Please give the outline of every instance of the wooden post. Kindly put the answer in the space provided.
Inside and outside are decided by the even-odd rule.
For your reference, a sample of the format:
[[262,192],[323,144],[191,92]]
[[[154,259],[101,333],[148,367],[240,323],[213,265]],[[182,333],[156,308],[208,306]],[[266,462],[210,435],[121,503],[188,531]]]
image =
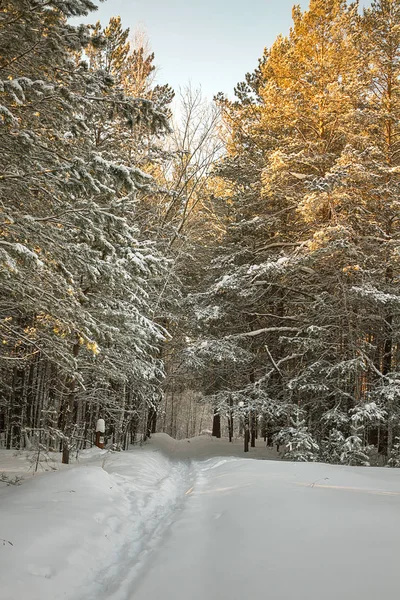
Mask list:
[[104,446],[105,423],[104,419],[98,419],[96,426],[96,434],[95,445],[103,450]]

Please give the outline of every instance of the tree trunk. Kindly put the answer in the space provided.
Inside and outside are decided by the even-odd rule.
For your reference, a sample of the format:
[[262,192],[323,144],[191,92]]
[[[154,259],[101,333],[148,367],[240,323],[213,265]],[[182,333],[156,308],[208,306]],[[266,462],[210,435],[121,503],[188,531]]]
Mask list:
[[[62,464],[69,464],[70,456],[71,443],[73,428],[74,407],[75,401],[76,382],[75,377],[72,376],[67,378],[66,385],[67,389],[68,389],[66,401],[64,405],[63,424],[62,457]],[[76,359],[78,355],[80,347],[79,342],[76,342],[73,347],[73,355]]]
[[23,399],[24,389],[25,373],[23,369],[16,367],[14,370],[13,378],[12,399],[12,404],[10,428],[10,447],[18,449],[21,449],[22,427],[22,421]]
[[148,410],[147,427],[146,436],[151,439],[151,435],[156,432],[156,428],[157,412],[154,406],[150,406]]
[[[385,323],[387,336],[384,342],[384,353],[383,358],[382,373],[386,375],[391,372],[392,364],[392,352],[393,348],[392,333],[392,327],[393,319],[392,315],[386,316]],[[393,404],[393,400],[389,400],[387,408],[388,415],[387,424],[387,457],[390,457],[393,445],[393,439],[394,435],[393,430],[393,415],[394,409]]]
[[215,412],[214,411],[213,421],[212,432],[212,436],[219,438],[221,438],[221,423],[220,414]]
[[261,436],[262,436],[265,443],[267,440],[267,425],[265,417],[263,417],[262,420],[261,432]]
[[254,411],[252,411],[251,414],[251,447],[253,447],[254,448],[256,444],[255,442],[256,438],[256,416]]
[[230,396],[229,403],[229,407],[228,426],[229,438],[229,442],[232,442],[233,438],[233,409],[232,411],[233,401],[231,397]]
[[249,415],[247,412],[244,419],[244,452],[248,452],[249,450],[250,429],[249,426]]

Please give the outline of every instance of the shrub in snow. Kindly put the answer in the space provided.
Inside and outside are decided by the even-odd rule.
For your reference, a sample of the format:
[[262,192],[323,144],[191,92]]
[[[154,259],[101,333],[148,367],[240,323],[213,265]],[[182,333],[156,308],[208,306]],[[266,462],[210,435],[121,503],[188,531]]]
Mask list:
[[341,463],[353,466],[370,466],[370,454],[374,447],[365,444],[365,429],[367,424],[376,424],[385,420],[387,412],[373,401],[369,403],[359,404],[350,410],[351,417],[350,418],[352,426],[351,429],[351,434],[345,441],[340,459]]
[[388,461],[388,465],[389,467],[398,468],[400,467],[400,438],[396,437],[391,451],[389,460]]
[[337,464],[341,462],[341,456],[343,452],[343,448],[345,441],[344,434],[343,436],[342,432],[336,429],[332,429],[329,433],[329,437],[323,440],[321,447],[321,457],[323,461],[329,463],[333,464]]
[[364,445],[362,439],[355,430],[353,435],[350,436],[345,440],[340,458],[340,463],[352,466],[370,466],[369,451],[370,453],[372,447]]
[[1,473],[0,474],[0,481],[1,483],[5,483],[7,486],[12,485],[21,485],[23,478],[18,476],[16,476],[13,478],[7,475],[7,474],[3,472]]
[[305,424],[305,420],[299,418],[299,412],[297,412],[296,419],[291,418],[292,426],[283,428],[275,437],[275,443],[282,445],[285,447],[283,458],[288,460],[302,462],[309,462],[317,460],[319,451],[319,447],[313,438]]

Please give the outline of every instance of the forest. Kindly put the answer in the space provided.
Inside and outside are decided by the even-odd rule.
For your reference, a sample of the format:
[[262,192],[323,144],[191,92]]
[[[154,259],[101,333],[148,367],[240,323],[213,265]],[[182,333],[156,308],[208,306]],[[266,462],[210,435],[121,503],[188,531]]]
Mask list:
[[[210,430],[215,436],[242,437],[245,453],[258,437],[278,446],[284,459],[355,465],[400,465],[400,0],[376,0],[367,8],[341,0],[311,0],[307,10],[293,6],[291,31],[276,38],[229,96],[219,93],[210,104],[197,89],[174,90],[158,81],[155,58],[146,39],[126,28],[117,15],[107,23],[97,22],[93,0],[1,0],[0,25],[0,447],[62,452],[63,462],[69,463],[70,453],[93,444],[97,419],[106,422],[106,440],[117,451],[161,431],[182,439]],[[71,24],[91,12],[93,26]]]

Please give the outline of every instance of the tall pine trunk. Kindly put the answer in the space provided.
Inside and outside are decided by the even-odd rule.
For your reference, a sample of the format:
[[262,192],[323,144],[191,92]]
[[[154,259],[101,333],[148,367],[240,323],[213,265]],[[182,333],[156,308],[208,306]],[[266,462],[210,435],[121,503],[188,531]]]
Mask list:
[[220,414],[215,411],[214,414],[213,419],[212,436],[219,438],[221,438],[221,423]]
[[[62,418],[63,424],[62,455],[62,464],[69,464],[70,458],[70,450],[72,446],[73,423],[74,417],[75,400],[76,390],[76,380],[74,376],[68,376],[65,384],[67,391]],[[74,358],[77,357],[80,349],[79,342],[76,342],[73,346],[73,350],[72,350]]]
[[233,438],[233,408],[232,410],[233,405],[233,401],[231,396],[230,395],[229,401],[229,405],[228,422],[228,426],[229,442],[232,442]]

